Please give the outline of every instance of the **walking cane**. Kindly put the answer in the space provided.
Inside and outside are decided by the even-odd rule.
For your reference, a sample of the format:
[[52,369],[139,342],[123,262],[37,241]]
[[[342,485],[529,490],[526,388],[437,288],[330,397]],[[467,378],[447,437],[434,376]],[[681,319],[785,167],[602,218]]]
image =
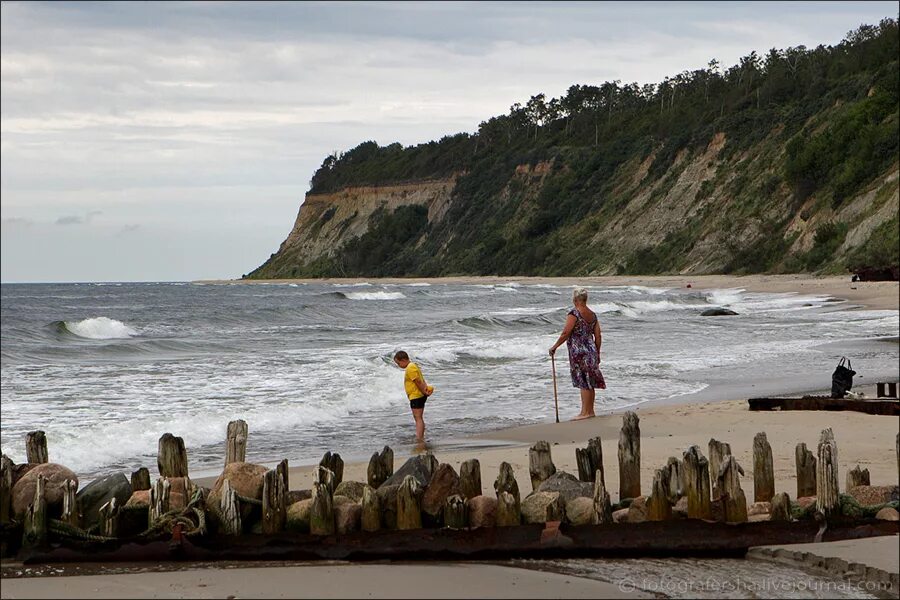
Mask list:
[[559,417],[558,406],[557,387],[555,365],[555,356],[551,354],[552,373],[553,377],[554,400],[556,417],[556,423],[560,423]]

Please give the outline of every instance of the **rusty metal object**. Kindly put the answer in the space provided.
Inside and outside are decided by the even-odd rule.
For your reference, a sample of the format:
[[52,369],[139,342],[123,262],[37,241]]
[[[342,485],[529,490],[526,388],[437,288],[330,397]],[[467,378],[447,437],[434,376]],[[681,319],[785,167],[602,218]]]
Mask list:
[[872,400],[868,399],[836,399],[829,396],[806,396],[799,398],[748,398],[749,409],[753,411],[784,410],[854,411],[877,415],[900,416],[900,401],[883,399]]
[[[27,549],[20,552],[19,559],[28,564],[95,561],[106,562],[183,560],[189,561],[250,560],[422,560],[572,557],[723,556],[742,557],[751,546],[812,542],[819,532],[820,524],[813,521],[726,524],[695,520],[574,526],[550,523],[470,530],[426,529],[399,531],[358,532],[344,535],[316,536],[283,532],[271,535],[217,536],[186,537],[173,532],[172,540],[152,541],[94,542],[71,539],[51,541],[48,548]],[[822,536],[823,541],[829,541],[897,534],[900,529],[898,522],[870,520],[832,520]]]

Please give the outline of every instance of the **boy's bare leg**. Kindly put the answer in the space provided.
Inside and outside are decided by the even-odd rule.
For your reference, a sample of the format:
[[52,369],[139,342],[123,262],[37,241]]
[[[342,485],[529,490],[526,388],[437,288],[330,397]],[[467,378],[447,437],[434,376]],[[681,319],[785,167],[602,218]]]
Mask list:
[[423,414],[424,414],[424,408],[418,409],[413,408],[412,411],[415,420],[416,428],[416,437],[418,441],[424,441],[425,426]]

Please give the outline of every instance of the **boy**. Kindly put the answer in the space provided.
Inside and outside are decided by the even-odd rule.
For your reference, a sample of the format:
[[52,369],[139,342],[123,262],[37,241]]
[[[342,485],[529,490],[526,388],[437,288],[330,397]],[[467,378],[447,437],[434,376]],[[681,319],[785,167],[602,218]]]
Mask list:
[[394,355],[394,362],[405,371],[404,386],[416,424],[416,437],[418,442],[424,442],[424,436],[425,426],[423,416],[426,399],[433,393],[433,387],[426,384],[419,366],[415,363],[411,362],[407,353],[401,350]]

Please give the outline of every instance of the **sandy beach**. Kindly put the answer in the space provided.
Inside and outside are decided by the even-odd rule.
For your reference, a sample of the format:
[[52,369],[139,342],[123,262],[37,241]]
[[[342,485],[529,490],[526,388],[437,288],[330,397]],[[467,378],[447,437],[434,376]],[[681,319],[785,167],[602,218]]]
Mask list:
[[[615,585],[574,577],[480,564],[419,564],[411,565],[332,565],[183,571],[168,574],[150,573],[9,579],[3,581],[2,598],[97,597],[479,597],[626,597]],[[730,443],[733,453],[746,472],[741,481],[749,502],[753,496],[752,444],[755,434],[765,432],[773,450],[776,491],[796,497],[794,448],[800,441],[815,450],[821,431],[831,427],[839,449],[839,480],[843,489],[846,471],[858,465],[869,470],[873,485],[892,485],[899,482],[895,449],[898,418],[851,412],[750,412],[746,400],[752,391],[746,389],[740,399],[663,405],[651,404],[634,407],[640,419],[642,491],[649,492],[654,470],[664,465],[670,456],[680,457],[692,445],[698,445],[706,456],[711,438]],[[468,449],[443,452],[437,442],[433,452],[440,461],[459,469],[461,462],[474,457],[480,460],[484,493],[493,495],[493,483],[502,461],[512,464],[523,496],[532,490],[528,469],[528,446],[541,439],[550,442],[556,468],[576,475],[575,448],[585,446],[589,438],[601,437],[607,486],[613,501],[619,500],[617,445],[623,410],[576,422],[553,422],[494,431],[472,438]],[[595,278],[456,278],[437,280],[458,282],[527,281],[569,284],[641,285],[662,287],[735,288],[757,291],[831,295],[870,309],[894,310],[898,309],[898,282],[850,283],[847,277],[819,278],[792,276],[736,276]],[[309,489],[312,484],[312,466],[292,466],[289,475],[291,489]],[[346,463],[343,480],[366,481],[366,461]],[[578,396],[569,390],[560,397],[560,414],[575,414]],[[395,469],[417,451],[411,446],[395,448]],[[213,486],[215,476],[195,478],[200,485]],[[853,388],[874,398],[874,385]],[[603,412],[602,394],[598,394],[598,414]],[[247,285],[266,283],[246,280]]]
[[[385,278],[376,280],[382,283],[406,283],[413,282],[459,284],[493,284],[513,281],[532,284],[573,285],[607,285],[614,286],[637,285],[652,287],[684,288],[688,285],[697,289],[715,289],[742,288],[750,292],[788,293],[826,295],[845,299],[864,308],[876,310],[897,310],[900,306],[900,283],[893,281],[863,282],[851,282],[851,276],[814,277],[810,275],[786,274],[782,275],[751,275],[743,276],[719,275],[614,276],[596,277],[521,277],[517,276],[501,277],[495,276],[475,277],[471,276],[435,278]],[[231,284],[264,285],[270,283],[355,283],[375,280],[362,278],[330,279],[228,280],[201,280],[194,283],[209,284]]]

